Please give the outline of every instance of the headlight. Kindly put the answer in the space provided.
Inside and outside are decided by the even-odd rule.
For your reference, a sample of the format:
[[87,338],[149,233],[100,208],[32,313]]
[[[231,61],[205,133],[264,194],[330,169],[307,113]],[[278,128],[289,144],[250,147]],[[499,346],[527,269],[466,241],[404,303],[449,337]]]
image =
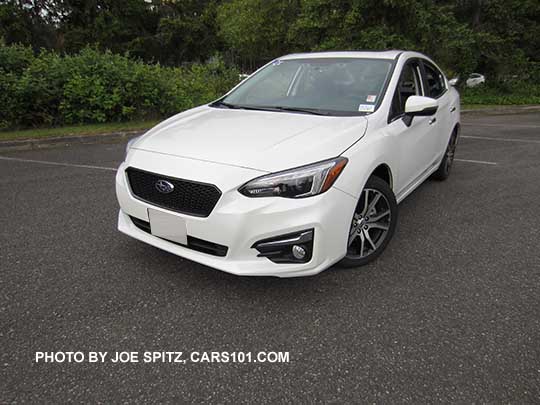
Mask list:
[[129,150],[134,142],[138,140],[141,136],[138,136],[131,139],[127,142],[125,153],[125,156],[126,158],[129,151]]
[[297,168],[275,173],[257,178],[247,183],[239,188],[239,192],[248,197],[271,197],[300,198],[312,196],[325,192],[330,188],[342,171],[348,161],[345,157],[341,157]]

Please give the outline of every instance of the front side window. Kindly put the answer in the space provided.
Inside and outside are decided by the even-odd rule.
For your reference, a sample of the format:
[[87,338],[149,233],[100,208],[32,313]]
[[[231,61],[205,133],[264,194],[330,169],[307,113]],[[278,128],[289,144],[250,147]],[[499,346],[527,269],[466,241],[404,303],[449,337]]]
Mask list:
[[403,115],[405,111],[405,105],[407,100],[410,96],[422,94],[420,78],[418,71],[418,64],[411,62],[405,65],[402,71],[392,102],[389,122]]
[[443,94],[446,90],[445,80],[443,74],[436,68],[432,65],[424,61],[424,67],[429,96],[433,98],[437,98]]
[[393,61],[381,59],[339,58],[312,58],[306,59],[277,60],[259,72],[222,99],[221,102],[234,107],[302,109],[325,112],[329,115],[361,115],[375,111],[382,97],[393,66]]

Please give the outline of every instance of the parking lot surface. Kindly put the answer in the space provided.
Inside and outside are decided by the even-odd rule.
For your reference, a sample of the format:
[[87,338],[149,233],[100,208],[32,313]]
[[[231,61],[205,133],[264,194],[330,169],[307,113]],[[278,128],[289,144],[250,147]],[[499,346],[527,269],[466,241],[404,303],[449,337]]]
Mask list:
[[[401,204],[397,232],[384,254],[374,263],[359,269],[332,268],[317,276],[297,279],[240,278],[196,264],[126,237],[116,231],[117,207],[114,191],[114,169],[123,158],[124,144],[95,144],[21,152],[0,153],[1,250],[0,275],[1,402],[232,402],[311,402],[412,403],[439,402],[540,403],[540,114],[521,115],[465,117],[454,170],[447,182],[427,181]],[[34,362],[35,351],[184,351],[290,352],[289,363],[55,363]]]

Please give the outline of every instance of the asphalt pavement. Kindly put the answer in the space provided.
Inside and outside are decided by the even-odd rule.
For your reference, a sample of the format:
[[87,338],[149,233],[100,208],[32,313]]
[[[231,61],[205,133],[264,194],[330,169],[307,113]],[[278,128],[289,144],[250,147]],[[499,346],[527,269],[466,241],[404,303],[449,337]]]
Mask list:
[[[123,158],[125,144],[85,144],[32,151],[0,153],[0,294],[0,402],[102,402],[337,403],[540,403],[540,114],[465,117],[454,170],[446,182],[427,181],[401,204],[397,232],[384,254],[374,263],[360,269],[330,269],[315,277],[292,279],[235,277],[175,256],[124,236],[116,230],[117,206],[114,191],[114,169]],[[161,351],[204,352],[289,352],[289,363],[88,363],[36,363],[35,352],[44,352],[91,351]]]

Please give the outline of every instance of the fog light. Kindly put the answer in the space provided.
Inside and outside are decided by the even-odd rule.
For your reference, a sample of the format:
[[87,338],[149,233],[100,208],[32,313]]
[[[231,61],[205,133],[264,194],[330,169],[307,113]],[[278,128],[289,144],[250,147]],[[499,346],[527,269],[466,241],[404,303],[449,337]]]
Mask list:
[[251,246],[259,252],[258,257],[265,257],[275,263],[308,263],[312,257],[313,251],[314,229],[285,234],[258,241]]
[[299,260],[300,260],[304,259],[306,255],[306,251],[304,247],[300,245],[294,245],[292,248],[292,253],[295,258]]

